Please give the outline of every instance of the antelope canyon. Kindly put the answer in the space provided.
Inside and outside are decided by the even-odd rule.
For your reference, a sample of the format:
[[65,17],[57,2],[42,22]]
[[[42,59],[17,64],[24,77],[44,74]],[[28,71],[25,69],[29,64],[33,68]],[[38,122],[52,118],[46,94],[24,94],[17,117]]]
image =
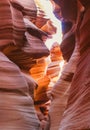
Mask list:
[[0,0],[0,100],[0,130],[90,130],[90,62],[90,0],[30,0]]

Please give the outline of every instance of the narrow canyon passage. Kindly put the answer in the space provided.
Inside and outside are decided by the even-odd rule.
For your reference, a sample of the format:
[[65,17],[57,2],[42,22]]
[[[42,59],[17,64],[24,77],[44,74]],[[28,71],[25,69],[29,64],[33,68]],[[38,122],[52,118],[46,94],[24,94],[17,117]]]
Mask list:
[[0,130],[90,130],[90,63],[90,14],[90,0],[69,0],[68,2],[65,0],[1,0],[0,3],[0,100]]

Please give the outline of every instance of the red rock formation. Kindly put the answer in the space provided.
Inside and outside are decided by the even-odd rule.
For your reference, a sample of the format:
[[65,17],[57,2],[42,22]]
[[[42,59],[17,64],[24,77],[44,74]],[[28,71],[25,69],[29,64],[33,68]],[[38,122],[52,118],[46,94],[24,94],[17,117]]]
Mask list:
[[[59,44],[57,42],[53,43],[53,44],[50,50],[50,59],[51,61],[47,67],[47,72],[46,72],[48,76],[51,80],[59,76],[60,68],[60,64],[59,66],[60,62],[61,60],[62,62],[62,53],[61,53]],[[56,78],[56,80],[57,80],[57,79]]]
[[[76,52],[79,53],[80,50],[80,59],[77,54],[77,57],[75,61],[78,61],[75,63],[78,63],[76,67],[76,72],[75,69],[75,65],[72,56],[68,63],[66,69],[64,68],[63,72],[60,78],[56,84],[52,91],[52,100],[50,108],[50,112],[49,112],[51,117],[50,120],[50,128],[47,128],[47,130],[49,129],[56,130],[54,129],[65,130],[89,130],[90,128],[90,105],[89,101],[90,97],[90,77],[90,66],[88,62],[90,59],[90,53],[89,55],[90,49],[90,42],[89,38],[90,34],[90,19],[89,15],[90,9],[89,11],[90,2],[88,1],[83,1],[82,4],[83,4],[85,8],[85,12],[83,12],[84,7],[83,9],[79,2],[77,7],[77,1],[73,1],[71,0],[68,6],[68,1],[54,0],[53,2],[56,2],[56,4],[61,6],[61,11],[63,18],[69,20],[74,23],[76,20],[75,28],[76,42],[75,47],[75,49],[77,45],[79,48],[80,49]],[[73,69],[75,73],[72,83],[68,82],[70,84],[61,84],[63,83],[71,80],[70,76],[68,75],[65,76],[64,73],[65,71],[67,72],[71,71],[71,73]],[[67,104],[68,105],[64,104],[65,105],[60,104],[60,100],[62,99],[61,103],[67,103],[64,101],[67,101],[67,96],[65,100],[65,96],[67,95],[67,91],[65,91],[64,87],[67,88],[68,88],[71,83],[69,94],[69,98]],[[61,93],[63,91],[66,93]],[[63,80],[64,77],[64,82],[62,82]],[[66,111],[65,108],[64,108],[66,105]],[[55,106],[59,106],[59,108],[57,107]],[[78,11],[77,9],[78,6]],[[76,58],[76,53],[75,56]],[[62,91],[59,90],[61,89]],[[60,107],[63,106],[62,108]],[[57,108],[56,110],[54,109]],[[61,110],[62,110],[64,111],[60,111]],[[57,118],[54,117],[56,116]],[[73,67],[74,65],[74,69]],[[71,68],[72,66],[72,70]],[[60,79],[60,83],[59,81]],[[61,120],[60,118],[61,116]]]
[[[32,66],[36,64],[36,59],[43,57],[43,56],[46,57],[49,55],[49,51],[42,39],[41,39],[44,34],[45,37],[48,35],[41,30],[36,27],[32,22],[28,21],[28,19],[24,19],[25,24],[27,31],[25,32],[25,36],[23,37],[27,37],[23,39],[24,43],[24,46],[22,43],[22,47],[20,47],[13,45],[8,46],[3,49],[3,53],[6,55],[23,70],[23,69],[29,71],[29,70]],[[37,45],[37,49],[36,47]],[[25,60],[26,58],[26,62]]]
[[[29,0],[29,1],[28,0],[22,0],[22,1],[21,0],[11,0],[11,2],[13,4],[13,6],[18,9],[21,10],[24,16],[24,17],[28,18],[32,22],[34,23],[36,22],[36,16],[37,16],[37,8],[34,0]],[[20,7],[20,6],[22,6]],[[21,7],[23,7],[21,8]]]
[[48,20],[45,25],[42,26],[41,29],[42,30],[44,31],[49,35],[55,34],[57,29],[56,28],[53,24],[51,20]]
[[[49,53],[48,49],[44,43],[46,39],[49,35],[56,33],[56,29],[53,24],[45,15],[41,8],[37,8],[34,0],[5,0],[0,2],[0,64],[0,121],[0,129],[7,130],[17,129],[18,130],[22,129],[27,130],[39,130],[43,129],[56,130],[77,130],[90,129],[90,102],[89,104],[90,96],[90,64],[89,66],[90,57],[90,0],[72,0],[67,1],[65,0],[51,0],[52,4],[54,4],[54,13],[59,20],[63,19],[62,23],[67,27],[62,30],[63,36],[63,40],[60,46],[53,45]],[[60,47],[63,54],[64,59],[69,62],[65,65],[58,82],[57,80],[60,70],[59,64],[61,57]],[[46,57],[50,54],[51,62],[46,69]],[[48,99],[47,92],[51,98],[51,102],[47,102],[50,100]],[[48,109],[49,111],[49,118],[45,117],[48,115]],[[80,58],[78,57],[80,52]],[[53,87],[52,89],[48,86]],[[73,74],[74,76],[72,81]],[[50,108],[47,107],[50,105]],[[45,124],[48,123],[48,125]]]
[[[78,23],[81,26],[77,26],[77,35],[78,43],[80,46],[80,58],[78,62],[77,68],[74,76],[70,90],[70,93],[67,108],[65,112],[59,129],[62,130],[70,130],[70,129],[74,130],[81,129],[79,130],[86,129],[90,129],[90,101],[89,103],[90,97],[90,67],[89,63],[90,59],[90,37],[89,39],[90,33],[90,18],[89,14],[90,10],[90,2],[88,1],[83,1],[83,4],[85,8],[85,12],[80,12]],[[80,9],[77,11],[81,11],[82,8],[78,8]],[[80,7],[80,3],[79,6]]]
[[9,0],[4,0],[6,1],[1,1],[0,4],[0,13],[1,11],[0,16],[0,48],[5,46],[6,45],[15,44],[13,45],[18,45],[20,46],[23,42],[24,35],[25,29],[23,18],[23,16],[21,12],[21,11],[14,7],[12,3],[11,4]]
[[63,35],[61,44],[60,45],[60,46],[64,60],[66,61],[70,61],[69,60],[72,54],[75,47],[75,32],[74,25],[73,27],[71,22],[68,22],[62,21],[63,27],[62,26],[62,31]]
[[35,0],[37,8],[37,15],[35,25],[40,28],[46,24],[46,23],[49,19],[46,15],[44,11],[42,10],[38,4],[38,0]]
[[[15,129],[20,130],[20,129],[29,130],[39,130],[41,129],[40,122],[37,116],[36,110],[34,106],[34,90],[38,85],[34,80],[33,78],[29,76],[29,70],[31,66],[36,64],[36,60],[37,58],[46,57],[49,55],[49,51],[45,45],[42,38],[43,35],[47,37],[46,33],[45,33],[36,27],[33,23],[35,22],[36,12],[36,8],[35,4],[33,0],[28,1],[26,0],[19,1],[15,0],[6,0],[4,1],[0,1],[0,52],[0,83],[0,96],[1,100],[0,105],[0,116],[1,114],[0,123],[0,129],[7,130]],[[28,20],[32,20],[28,22],[27,23]]]
[[34,102],[37,113],[38,116],[41,123],[41,126],[44,130],[45,124],[46,126],[47,119],[46,117],[48,113],[47,105],[46,104],[49,99],[47,96],[48,86],[48,85],[50,81],[49,77],[46,75],[46,72],[47,62],[45,58],[46,57],[42,58],[36,60],[36,64],[30,69],[30,73],[31,75],[36,81],[38,85],[36,89],[35,87],[34,94]]
[[33,90],[37,85],[33,79],[29,77],[22,73],[18,66],[16,65],[11,61],[1,52],[0,53],[0,100],[1,98],[0,105],[0,129],[6,130],[4,129],[10,130],[14,129],[21,130],[19,129],[30,130],[40,130],[40,123],[37,117],[36,112],[34,107],[34,103],[32,98],[31,87],[31,85]]
[[61,73],[61,75],[58,80],[53,87],[51,91],[51,103],[49,112],[50,120],[50,130],[54,130],[52,129],[56,130],[59,129],[60,121],[62,120],[62,116],[66,107],[68,98],[69,92],[68,92],[70,87],[73,75],[76,69],[76,65],[79,57],[78,58],[79,54],[78,52],[78,48],[77,45],[68,63],[65,64],[63,69]]
[[34,101],[35,99],[35,104],[38,105],[38,103],[40,107],[40,104],[44,104],[45,103],[49,100],[46,93],[48,88],[48,85],[50,81],[49,77],[47,76],[45,70],[46,70],[46,66],[47,64],[45,58],[40,58],[42,59],[38,59],[36,65],[35,65],[30,69],[30,73],[32,76],[36,81],[38,85],[38,86],[35,90],[34,99],[35,97]]

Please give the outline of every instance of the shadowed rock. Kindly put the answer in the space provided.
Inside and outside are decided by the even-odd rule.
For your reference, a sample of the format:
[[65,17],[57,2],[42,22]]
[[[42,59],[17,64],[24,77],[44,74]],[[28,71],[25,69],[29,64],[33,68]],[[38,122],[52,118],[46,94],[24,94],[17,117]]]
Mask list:
[[23,130],[40,130],[40,123],[36,114],[35,108],[34,107],[34,103],[32,98],[32,94],[30,94],[30,91],[31,87],[35,88],[37,85],[33,79],[29,77],[27,77],[24,73],[23,75],[20,69],[19,69],[17,65],[16,65],[11,61],[2,53],[0,51],[0,76],[1,74],[0,81],[0,100],[1,98],[0,105],[0,129],[6,130],[10,130],[14,129],[19,130],[25,129]]

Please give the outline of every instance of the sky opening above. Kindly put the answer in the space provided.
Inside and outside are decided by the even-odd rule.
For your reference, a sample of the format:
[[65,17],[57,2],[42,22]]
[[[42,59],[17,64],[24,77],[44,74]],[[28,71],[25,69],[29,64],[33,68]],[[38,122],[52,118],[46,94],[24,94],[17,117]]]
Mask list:
[[62,36],[61,27],[61,22],[57,19],[53,13],[52,5],[50,1],[48,0],[39,0],[41,5],[42,6],[44,11],[45,11],[46,14],[50,19],[53,23],[53,24],[57,29],[57,30],[56,34],[52,35],[52,38],[48,39],[45,43],[48,48],[50,49],[52,45],[54,42],[58,42],[60,44],[62,40]]

